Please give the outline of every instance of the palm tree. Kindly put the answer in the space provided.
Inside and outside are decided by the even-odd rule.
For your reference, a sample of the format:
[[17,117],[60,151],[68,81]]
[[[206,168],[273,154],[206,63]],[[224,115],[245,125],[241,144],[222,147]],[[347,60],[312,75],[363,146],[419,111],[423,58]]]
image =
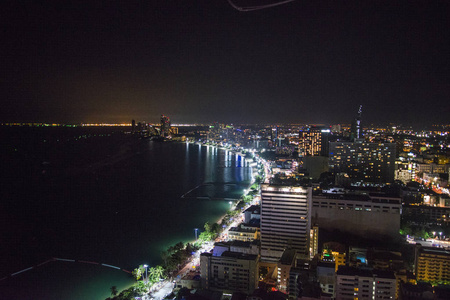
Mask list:
[[148,269],[148,279],[151,284],[156,283],[154,282],[158,281],[156,273],[156,269],[153,267],[152,267]]
[[115,286],[113,286],[109,289],[111,290],[111,294],[112,296],[116,296],[118,293],[117,287]]
[[143,274],[144,270],[145,270],[143,266],[144,265],[139,265],[139,267],[133,270],[132,275],[133,273],[133,276],[137,279],[135,280],[139,280]]
[[159,265],[154,268],[155,276],[159,279],[157,280],[162,279],[165,277],[164,274],[164,268],[161,266]]
[[184,245],[183,242],[178,242],[178,243],[174,245],[174,247],[175,251],[179,251],[183,249],[184,249]]

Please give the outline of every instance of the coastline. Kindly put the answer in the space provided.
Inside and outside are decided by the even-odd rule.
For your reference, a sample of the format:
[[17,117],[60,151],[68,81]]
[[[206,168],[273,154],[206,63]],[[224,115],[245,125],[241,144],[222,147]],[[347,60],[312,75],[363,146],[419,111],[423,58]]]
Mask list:
[[[211,245],[208,245],[208,248],[204,248],[206,244],[214,243],[221,239],[225,235],[226,235],[233,224],[233,223],[225,228],[218,236],[214,241],[206,242],[202,245],[200,249],[186,259],[182,265],[181,269],[175,273],[174,277],[183,276],[187,273],[189,268],[197,268],[199,265],[199,255],[204,252],[212,250]],[[222,147],[218,147],[213,145],[205,145],[198,143],[191,143],[196,144],[201,146],[214,147],[214,148],[232,152],[232,153],[239,156],[246,161],[246,157],[242,153],[232,150],[227,149]],[[159,290],[158,288],[154,291],[153,291],[148,294],[154,296],[153,293],[158,293],[161,288],[167,287],[167,284],[171,284],[169,280],[165,279],[162,283],[159,283]],[[238,200],[233,200],[235,201],[234,206],[230,208],[230,210],[235,209],[238,202],[242,200],[240,199],[247,194],[247,189],[245,189]],[[254,184],[253,169],[253,165],[249,163],[249,167],[252,174],[250,182],[247,188]],[[215,223],[221,224],[223,219],[229,214],[226,213],[218,219]],[[197,242],[196,240],[191,240],[185,243],[193,244]],[[184,196],[198,187],[196,187],[181,196],[182,199]],[[238,218],[243,218],[243,210],[239,214]],[[198,262],[195,260],[198,259]]]

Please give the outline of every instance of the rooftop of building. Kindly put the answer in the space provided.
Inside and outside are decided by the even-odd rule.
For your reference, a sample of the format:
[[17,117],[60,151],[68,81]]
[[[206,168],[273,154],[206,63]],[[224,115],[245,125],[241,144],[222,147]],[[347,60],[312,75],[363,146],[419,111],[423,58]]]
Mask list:
[[252,246],[257,246],[260,244],[259,240],[249,241],[232,240],[232,241],[217,242],[214,244],[215,246],[232,247],[236,247],[249,248]]
[[218,291],[214,291],[203,289],[197,289],[195,292],[195,296],[198,296],[194,299],[217,300],[221,300],[223,295],[223,292]]
[[313,195],[313,200],[316,199],[318,200],[323,199],[333,199],[347,201],[354,201],[367,202],[376,203],[397,204],[401,204],[401,198],[395,197],[391,195],[382,195],[380,194],[372,195],[372,193],[368,194],[363,194],[347,193],[345,194],[335,194],[337,195],[329,194]]
[[426,291],[431,291],[432,289],[432,285],[429,283],[424,283],[421,282],[417,284],[407,283],[402,282],[401,287],[403,293],[407,292],[410,293],[422,293]]
[[398,261],[402,261],[402,258],[401,253],[396,253],[389,251],[377,251],[372,253],[371,254],[371,259],[376,260],[383,260]]
[[280,259],[280,263],[284,265],[293,265],[296,255],[297,251],[294,249],[288,249],[284,251]]
[[244,211],[244,212],[259,213],[260,213],[260,207],[261,209],[260,205],[251,205],[251,206]]
[[185,280],[192,280],[199,281],[200,279],[200,273],[199,271],[195,272],[197,271],[193,271],[189,272],[184,276],[180,279]]
[[282,179],[271,181],[271,183],[269,184],[261,184],[261,192],[268,191],[291,192],[303,192],[303,193],[307,190],[308,186],[302,186],[301,182],[297,182],[294,178],[291,178],[287,179]]
[[241,225],[247,227],[260,228],[260,219],[254,218],[253,218],[247,223],[243,223],[245,224]]
[[374,277],[389,279],[395,279],[395,277],[394,272],[390,271],[383,270],[369,269],[364,269],[346,266],[340,266],[336,273],[339,277],[339,275],[348,276],[369,277],[371,278]]
[[[257,260],[258,256],[258,255],[242,253],[239,252],[225,251],[219,256],[214,256],[215,257],[231,258],[245,260],[249,260],[253,261]],[[209,252],[208,252],[201,253],[201,257],[202,256],[214,257],[213,256],[213,253]]]
[[323,244],[324,248],[326,248],[330,249],[332,251],[340,253],[344,253],[346,252],[346,248],[345,245],[337,242],[327,242]]
[[391,147],[393,147],[397,144],[393,143],[387,142],[370,142],[360,139],[356,140],[358,141],[341,140],[330,142],[330,146],[335,145],[340,145],[338,144],[347,145],[361,145],[361,144],[369,146],[387,145],[391,145]]
[[328,262],[321,261],[317,262],[317,267],[328,268],[330,268],[334,270],[335,268],[335,263],[333,262]]
[[229,230],[229,232],[233,232],[248,233],[252,233],[256,232],[257,228],[258,227],[247,227],[245,228],[241,226],[236,226],[238,227],[231,227]]
[[446,248],[434,247],[429,247],[421,246],[419,250],[419,252],[427,254],[439,255],[450,256],[450,251],[445,249]]
[[239,252],[226,251],[222,253],[221,257],[227,257],[239,259],[248,260],[256,260],[258,257],[258,255],[241,253]]

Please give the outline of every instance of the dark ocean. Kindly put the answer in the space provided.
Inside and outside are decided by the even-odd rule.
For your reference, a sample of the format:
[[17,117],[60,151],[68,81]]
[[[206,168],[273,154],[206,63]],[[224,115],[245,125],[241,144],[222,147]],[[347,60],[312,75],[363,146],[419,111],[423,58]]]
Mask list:
[[214,222],[228,210],[230,198],[238,199],[251,180],[251,170],[240,157],[226,151],[210,147],[174,142],[159,142],[139,139],[123,134],[120,129],[98,128],[1,128],[2,147],[1,151],[0,228],[1,257],[0,262],[0,299],[104,299],[110,296],[110,287],[114,285],[120,289],[130,285],[134,280],[124,271],[99,265],[65,261],[52,261],[11,277],[9,275],[55,258],[80,260],[107,264],[131,271],[140,264],[156,265],[161,261],[159,252],[179,241],[187,242],[194,239],[194,228],[202,228],[206,221]]

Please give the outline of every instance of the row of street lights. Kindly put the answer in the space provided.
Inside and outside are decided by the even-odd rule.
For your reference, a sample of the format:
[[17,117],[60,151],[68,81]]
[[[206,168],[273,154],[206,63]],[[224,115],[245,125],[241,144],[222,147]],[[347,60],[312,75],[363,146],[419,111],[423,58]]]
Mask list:
[[[436,236],[436,232],[433,231],[432,234],[433,234],[433,238],[437,237]],[[440,240],[442,237],[442,232],[439,232]]]

